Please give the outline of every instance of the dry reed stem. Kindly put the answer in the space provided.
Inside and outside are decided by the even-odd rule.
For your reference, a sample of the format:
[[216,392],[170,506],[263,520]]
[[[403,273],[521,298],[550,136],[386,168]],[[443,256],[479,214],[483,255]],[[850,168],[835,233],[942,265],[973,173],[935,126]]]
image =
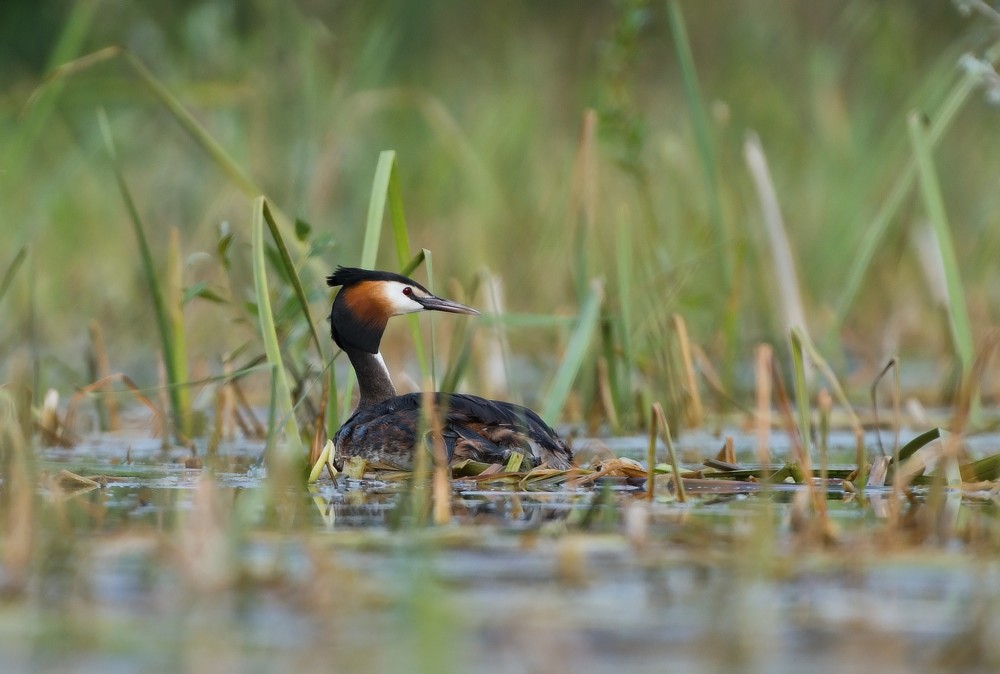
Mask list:
[[[122,373],[113,373],[77,390],[70,399],[68,406],[64,427],[67,434],[72,434],[75,423],[76,410],[80,400],[86,395],[97,390],[105,390],[110,383],[119,383],[125,386],[137,401],[152,412],[154,420],[154,429],[164,429],[166,424],[162,408],[156,406],[136,385],[128,376]],[[163,396],[163,389],[158,392]],[[165,401],[161,398],[161,404]]]
[[249,419],[252,429],[249,433],[245,422],[240,424],[241,416],[237,414],[236,419],[241,426],[244,433],[249,437],[260,439],[267,436],[267,429],[257,418],[238,381],[234,379],[228,383],[235,394],[237,403],[245,416]]
[[820,473],[821,483],[824,490],[828,489],[829,468],[828,445],[828,439],[833,400],[826,388],[820,390],[817,396],[817,404],[820,414],[820,442],[819,447],[821,464]]
[[233,389],[230,385],[233,369],[231,353],[226,353],[222,362],[222,370],[225,382],[219,388],[219,415],[222,419],[217,421],[222,439],[229,440],[234,439],[235,411],[235,402]]
[[771,463],[770,450],[771,406],[773,371],[773,350],[769,344],[759,344],[755,349],[756,427],[758,461],[764,474],[769,472]]
[[648,465],[647,486],[647,500],[651,502],[654,500],[655,484],[655,469],[657,424],[658,422],[655,413],[650,415],[648,429],[648,437],[647,460]]
[[4,566],[4,589],[9,592],[20,592],[27,581],[34,543],[35,514],[34,497],[36,486],[29,466],[25,440],[18,426],[16,406],[12,398],[0,390],[0,445],[6,449],[6,459],[3,472],[2,508],[4,536],[2,551]]
[[314,429],[310,451],[309,460],[309,465],[313,465],[319,458],[327,439],[326,434],[326,413],[328,404],[329,390],[329,377],[323,376],[323,382],[320,402],[314,418]]
[[670,430],[661,405],[657,402],[652,406],[653,415],[659,423],[660,429],[663,434],[665,443],[667,447],[672,469],[672,479],[676,489],[677,498],[679,502],[683,503],[687,501],[683,480],[681,476],[680,469],[671,435]]
[[[825,489],[821,491],[817,489],[812,476],[811,458],[802,443],[802,439],[796,427],[789,399],[779,372],[777,362],[772,360],[774,389],[779,409],[793,448],[793,454],[796,458],[801,471],[806,477],[804,481],[814,511],[819,517],[818,528],[809,530],[810,534],[818,535],[821,540],[827,541],[832,538],[832,530],[828,516],[825,497]],[[808,434],[810,429],[806,428],[801,431]]]
[[[423,423],[431,440],[433,455],[431,488],[432,492],[432,522],[437,525],[443,525],[451,522],[451,472],[442,433],[441,420],[430,381],[425,383],[422,399],[422,407]],[[414,465],[413,486],[414,490],[425,488],[424,481],[426,474],[426,448],[418,442]]]
[[[104,379],[110,376],[109,362],[102,329],[96,319],[89,322],[89,332],[94,356],[97,367],[97,375],[99,379]],[[113,432],[120,430],[120,421],[117,401],[115,397],[109,393],[107,389],[103,389],[102,401],[107,414],[108,430]]]
[[688,398],[689,404],[686,409],[689,424],[693,427],[698,428],[703,424],[704,412],[699,389],[697,383],[692,356],[692,351],[685,321],[681,315],[676,313],[671,316],[677,334],[685,380],[685,385],[688,390]]
[[[157,352],[157,374],[158,386],[157,393],[160,409],[167,410],[169,405],[166,366],[164,361],[162,352]],[[167,449],[169,442],[169,425],[167,419],[161,415],[154,418],[155,423],[153,432],[154,436],[159,436],[162,440],[161,445],[163,449]]]
[[744,143],[744,156],[757,193],[774,263],[775,279],[781,301],[782,319],[785,334],[791,334],[792,329],[797,327],[806,328],[805,314],[800,293],[800,286],[795,267],[792,249],[783,220],[777,195],[769,170],[766,157],[757,133],[749,132]]
[[[983,339],[971,366],[963,378],[951,426],[951,434],[942,441],[942,454],[937,465],[944,464],[945,475],[957,476],[957,483],[952,479],[948,480],[948,487],[956,487],[961,485],[960,448],[963,435],[974,405],[978,399],[978,393],[982,376],[987,369],[989,361],[1000,342],[1000,331],[993,329]],[[937,531],[943,540],[950,540],[954,533],[955,517],[947,517],[947,499],[942,499],[938,512]]]
[[598,358],[597,365],[598,385],[600,398],[604,411],[609,423],[613,429],[620,429],[619,420],[612,393],[609,376],[607,360],[603,357]]
[[734,465],[737,463],[736,459],[734,443],[734,438],[728,434],[725,438],[723,447],[721,450],[722,460],[726,462]]

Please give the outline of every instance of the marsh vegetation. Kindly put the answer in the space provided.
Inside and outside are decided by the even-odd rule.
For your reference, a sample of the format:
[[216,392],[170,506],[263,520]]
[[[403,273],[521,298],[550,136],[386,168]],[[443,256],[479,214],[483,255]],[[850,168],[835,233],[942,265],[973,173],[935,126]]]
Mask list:
[[[209,0],[152,6],[82,1],[5,4],[0,11],[0,203],[4,244],[0,254],[0,669],[66,671],[359,669],[378,671],[801,671],[837,671],[859,662],[886,671],[991,670],[998,665],[1000,447],[997,406],[997,167],[1000,16],[984,3],[836,2],[806,9],[796,2],[689,3],[618,0],[581,9],[577,3],[357,3],[332,7]],[[466,391],[529,405],[571,441],[577,464],[570,470],[440,461],[424,451],[411,472],[352,462],[340,474],[329,466],[330,438],[356,402],[355,376],[326,333],[331,294],[323,279],[337,264],[395,270],[484,313],[472,322],[409,317],[392,323],[381,348],[400,390]]]

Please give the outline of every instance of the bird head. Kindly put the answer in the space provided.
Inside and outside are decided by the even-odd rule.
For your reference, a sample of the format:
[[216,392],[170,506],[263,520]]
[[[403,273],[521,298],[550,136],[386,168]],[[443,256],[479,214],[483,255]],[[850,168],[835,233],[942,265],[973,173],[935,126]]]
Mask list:
[[380,341],[388,320],[391,316],[426,311],[438,311],[463,314],[478,315],[478,310],[434,295],[414,280],[395,273],[354,268],[338,267],[335,273],[327,277],[327,284],[332,287],[342,286],[334,301],[330,316],[331,336],[341,349],[352,347],[371,353],[378,353]]

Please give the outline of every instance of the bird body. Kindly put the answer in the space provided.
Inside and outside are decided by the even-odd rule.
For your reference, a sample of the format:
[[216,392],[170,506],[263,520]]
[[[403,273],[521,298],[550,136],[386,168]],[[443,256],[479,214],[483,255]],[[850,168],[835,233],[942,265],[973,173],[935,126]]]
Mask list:
[[[359,456],[369,461],[393,464],[403,468],[411,468],[414,452],[430,444],[418,436],[425,395],[418,393],[398,396],[378,348],[389,317],[395,315],[432,310],[452,313],[479,314],[475,309],[433,295],[412,279],[393,273],[341,267],[326,280],[330,286],[343,286],[334,301],[330,316],[332,339],[348,354],[358,379],[360,394],[358,407],[337,432],[334,439],[338,464],[350,456]],[[555,432],[534,412],[526,407],[465,394],[434,393],[430,396],[440,420],[440,434],[450,460],[469,459],[490,463],[505,463],[513,451],[525,456],[521,464],[529,467],[544,464],[561,470],[569,467],[573,454]]]

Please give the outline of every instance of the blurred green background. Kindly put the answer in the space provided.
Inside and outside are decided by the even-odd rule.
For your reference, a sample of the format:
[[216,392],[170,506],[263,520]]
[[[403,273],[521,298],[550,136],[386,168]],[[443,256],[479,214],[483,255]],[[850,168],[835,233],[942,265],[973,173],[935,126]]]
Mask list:
[[[201,374],[217,372],[219,355],[255,337],[253,321],[238,320],[238,305],[251,299],[247,258],[251,202],[119,56],[59,77],[29,106],[29,99],[54,67],[113,44],[125,47],[181,102],[281,210],[310,224],[317,271],[303,271],[319,318],[329,297],[318,270],[358,263],[378,152],[396,150],[412,247],[432,250],[439,289],[451,278],[468,287],[475,273],[488,267],[502,283],[509,313],[575,316],[591,278],[605,279],[604,335],[593,348],[619,364],[615,390],[623,403],[639,388],[658,398],[671,375],[671,315],[677,311],[731,386],[743,387],[754,343],[786,341],[771,247],[743,152],[748,131],[759,133],[784,218],[808,328],[855,390],[864,392],[885,358],[895,353],[932,367],[913,387],[939,392],[951,359],[950,333],[916,246],[926,215],[918,189],[912,188],[873,249],[857,293],[844,292],[872,222],[913,155],[905,120],[913,109],[934,117],[963,78],[960,56],[983,53],[997,38],[995,24],[946,2],[898,0],[803,3],[796,0],[679,3],[676,16],[667,2],[336,2],[45,0],[0,5],[0,200],[2,273],[23,244],[31,250],[0,307],[0,348],[9,362],[35,348],[43,388],[86,384],[87,323],[95,318],[105,330],[115,369],[155,384],[156,332],[134,238],[99,131],[97,110],[106,110],[123,169],[157,259],[165,259],[171,227],[180,230],[184,285],[219,289],[237,308],[196,299],[185,307],[189,354]],[[978,90],[964,100],[934,154],[976,339],[992,325],[1000,299],[998,278],[1000,114]],[[567,340],[566,328],[510,328],[511,350],[547,382]],[[698,89],[684,88],[677,27],[687,29]],[[215,250],[225,228],[233,234],[234,272],[224,275]],[[385,233],[379,266],[395,268],[395,254]],[[594,374],[589,364],[579,379],[585,409]],[[407,349],[405,330],[389,343]]]

